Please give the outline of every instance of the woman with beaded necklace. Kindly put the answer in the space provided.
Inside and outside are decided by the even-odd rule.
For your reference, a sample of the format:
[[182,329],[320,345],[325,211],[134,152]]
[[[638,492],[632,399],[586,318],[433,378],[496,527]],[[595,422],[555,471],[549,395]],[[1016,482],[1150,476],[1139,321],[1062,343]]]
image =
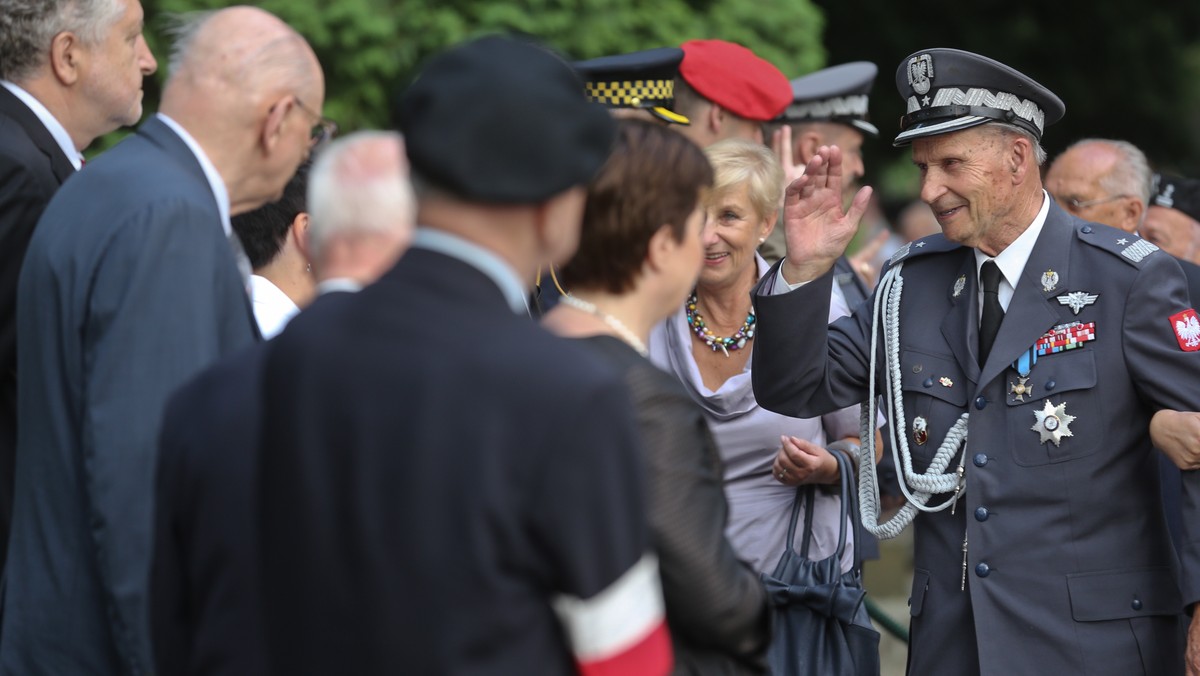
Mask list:
[[[818,419],[793,419],[759,408],[752,392],[750,354],[754,344],[755,318],[750,291],[769,266],[755,251],[773,229],[783,190],[783,172],[775,156],[763,145],[731,140],[714,144],[705,151],[715,172],[715,184],[705,201],[710,226],[705,232],[705,259],[700,278],[686,302],[652,331],[649,345],[652,361],[677,376],[691,395],[703,407],[719,446],[725,468],[725,491],[731,511],[727,534],[739,556],[761,572],[772,572],[780,557],[797,485],[834,483],[838,480],[837,462],[826,447],[830,442],[859,436],[859,415],[857,405]],[[839,497],[819,490],[815,502],[811,559],[827,558],[836,550],[839,531]],[[835,297],[828,317],[803,317],[797,321],[830,320],[849,313],[843,301]],[[847,547],[842,563],[845,571],[852,565],[852,547]]]
[[613,154],[589,186],[578,252],[559,274],[569,292],[541,321],[553,333],[583,341],[598,357],[624,373],[638,421],[646,464],[648,519],[660,565],[666,613],[676,660],[674,674],[765,674],[765,651],[770,639],[766,594],[757,573],[738,558],[724,533],[728,510],[723,492],[720,455],[703,414],[674,377],[647,361],[645,343],[652,327],[680,306],[694,285],[702,263],[705,213],[699,206],[702,191],[712,184],[712,171],[701,150],[685,137],[660,125],[638,120],[621,120]]

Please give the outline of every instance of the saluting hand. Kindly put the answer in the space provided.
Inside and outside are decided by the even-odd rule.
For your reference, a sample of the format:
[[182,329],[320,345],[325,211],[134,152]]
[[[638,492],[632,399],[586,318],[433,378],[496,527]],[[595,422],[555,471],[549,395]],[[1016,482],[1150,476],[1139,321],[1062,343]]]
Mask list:
[[842,208],[842,151],[836,146],[822,146],[805,168],[804,174],[791,183],[785,191],[783,220],[787,245],[787,255],[782,268],[784,278],[791,284],[814,279],[828,271],[852,239],[869,202],[872,192],[870,187],[860,188],[847,211]]

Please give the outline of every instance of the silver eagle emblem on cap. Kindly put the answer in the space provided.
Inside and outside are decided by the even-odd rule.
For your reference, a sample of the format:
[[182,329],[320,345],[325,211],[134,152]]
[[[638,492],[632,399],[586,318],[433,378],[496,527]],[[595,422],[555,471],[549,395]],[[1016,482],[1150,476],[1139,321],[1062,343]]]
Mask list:
[[934,76],[934,71],[931,54],[921,54],[910,59],[908,70],[908,82],[916,94],[921,95],[927,94],[931,87],[931,80]]
[[1055,297],[1059,304],[1069,307],[1075,315],[1078,315],[1084,307],[1094,304],[1098,298],[1098,294],[1092,294],[1082,291],[1077,291]]

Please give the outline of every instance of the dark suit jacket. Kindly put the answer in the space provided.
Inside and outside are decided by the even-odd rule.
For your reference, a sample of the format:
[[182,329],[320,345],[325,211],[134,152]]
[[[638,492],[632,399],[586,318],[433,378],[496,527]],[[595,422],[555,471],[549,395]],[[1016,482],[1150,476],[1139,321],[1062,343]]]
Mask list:
[[75,172],[74,167],[36,114],[6,88],[0,86],[0,568],[3,567],[11,516],[17,418],[16,387],[16,310],[18,274],[33,230],[46,205],[62,183]]
[[257,334],[246,293],[219,219],[216,202],[199,164],[182,140],[157,118],[150,121],[63,186],[46,209],[33,236],[20,278],[18,396],[20,418],[15,501],[0,644],[0,671],[19,674],[148,673],[151,667],[147,604],[153,520],[153,495],[158,429],[167,397],[175,388],[222,355],[255,341]]
[[279,674],[569,674],[575,669],[551,599],[589,599],[608,587],[649,549],[639,448],[628,399],[619,377],[579,345],[549,335],[524,314],[514,314],[491,279],[457,258],[414,247],[378,282],[343,302],[302,312],[274,342],[267,359],[261,476],[265,617],[273,668]]
[[[954,509],[916,517],[910,674],[1181,674],[1183,649],[1177,625],[1183,605],[1200,599],[1200,510],[1197,472],[1184,476],[1184,542],[1178,579],[1161,505],[1156,456],[1147,433],[1150,416],[1160,407],[1195,411],[1200,405],[1200,352],[1182,349],[1169,318],[1189,307],[1184,278],[1173,258],[1155,250],[1139,260],[1137,236],[1073,218],[1053,203],[983,368],[978,365],[978,286],[973,251],[933,235],[898,253],[904,283],[899,312],[899,381],[905,409],[895,422],[909,441],[916,472],[926,469],[949,428],[964,413],[969,413],[965,491]],[[863,312],[826,326],[802,317],[818,315],[828,296],[831,274],[793,292],[755,298],[760,318],[752,373],[759,404],[786,415],[811,416],[864,399],[869,368],[871,317]],[[1040,357],[1029,374],[1034,393],[1018,398],[1012,387],[1018,377],[1011,364],[1053,326],[1095,322],[1096,339],[1076,349]],[[1049,403],[1076,417],[1060,444],[1042,443],[1035,414]],[[1079,290],[1099,297],[1076,313],[1056,298]],[[919,416],[928,421],[928,444],[912,443],[913,420]],[[1051,269],[1058,282],[1046,290],[1041,279]],[[965,592],[962,545],[968,539]]]
[[[158,673],[166,675],[255,675],[267,672],[266,650],[261,617],[258,532],[259,434],[263,410],[262,373],[271,342],[253,345],[217,362],[178,390],[168,402],[162,425],[155,510],[155,553],[152,572],[151,620]],[[329,292],[317,299],[314,308],[347,296],[342,292]]]

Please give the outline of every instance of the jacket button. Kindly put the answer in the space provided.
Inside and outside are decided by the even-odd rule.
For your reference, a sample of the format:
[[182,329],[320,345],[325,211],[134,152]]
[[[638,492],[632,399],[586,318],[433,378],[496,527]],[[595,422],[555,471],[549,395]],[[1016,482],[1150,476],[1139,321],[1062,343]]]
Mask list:
[[985,466],[988,461],[988,455],[981,453],[979,453],[974,456],[973,461],[976,466],[981,467]]
[[981,562],[975,568],[975,572],[978,577],[982,578],[986,578],[990,573],[990,568],[987,563]]
[[1144,604],[1138,598],[1134,598],[1131,604],[1131,608],[1136,611],[1137,610],[1141,610]]
[[1050,380],[1046,382],[1045,386],[1044,386],[1046,390],[1052,390],[1056,387],[1056,383],[1054,380]]
[[985,397],[979,396],[975,401],[975,407],[979,410],[984,409],[988,403]]
[[1081,228],[1081,231],[1085,234],[1090,234],[1093,232],[1093,228],[1088,225],[1086,225]]
[[933,382],[932,378],[927,378],[923,383],[923,387],[927,388],[931,388],[933,386]]
[[989,516],[989,510],[985,507],[977,507],[974,513],[975,519],[980,522],[986,521]]

